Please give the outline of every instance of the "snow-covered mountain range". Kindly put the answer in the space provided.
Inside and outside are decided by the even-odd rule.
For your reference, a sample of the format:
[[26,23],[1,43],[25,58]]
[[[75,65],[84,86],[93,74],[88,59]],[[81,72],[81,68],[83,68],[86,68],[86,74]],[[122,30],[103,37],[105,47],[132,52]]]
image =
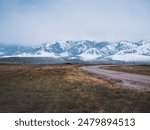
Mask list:
[[23,46],[19,45],[11,44],[0,43],[0,57],[44,57],[61,58],[70,59],[68,60],[74,59],[78,59],[84,61],[88,61],[105,60],[126,61],[126,62],[131,61],[150,61],[150,41],[129,42],[129,41],[109,42],[101,42],[84,40],[82,41],[62,41],[50,42],[44,43],[38,46]]

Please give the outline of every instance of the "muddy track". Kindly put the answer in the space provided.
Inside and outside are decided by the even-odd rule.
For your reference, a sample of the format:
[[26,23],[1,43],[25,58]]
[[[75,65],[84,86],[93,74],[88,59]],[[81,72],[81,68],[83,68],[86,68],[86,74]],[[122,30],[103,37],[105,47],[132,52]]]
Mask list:
[[107,79],[111,79],[109,80],[114,79],[121,80],[122,82],[115,83],[117,84],[115,85],[121,86],[137,89],[141,91],[150,91],[150,76],[141,75],[137,74],[128,73],[124,72],[114,71],[101,68],[103,66],[85,66],[81,67],[81,69],[87,72],[95,74],[100,77],[106,78]]

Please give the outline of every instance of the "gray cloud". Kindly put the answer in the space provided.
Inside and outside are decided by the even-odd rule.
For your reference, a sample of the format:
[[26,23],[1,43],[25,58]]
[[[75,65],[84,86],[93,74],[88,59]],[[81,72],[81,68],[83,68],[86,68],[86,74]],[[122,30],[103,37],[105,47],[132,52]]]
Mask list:
[[82,40],[86,39],[93,40],[106,40],[110,41],[127,40],[131,40],[150,39],[150,14],[149,16],[150,8],[150,0],[88,0],[12,0],[0,0],[0,41],[7,42],[11,42],[28,44],[32,44],[41,43],[46,41],[59,40]]

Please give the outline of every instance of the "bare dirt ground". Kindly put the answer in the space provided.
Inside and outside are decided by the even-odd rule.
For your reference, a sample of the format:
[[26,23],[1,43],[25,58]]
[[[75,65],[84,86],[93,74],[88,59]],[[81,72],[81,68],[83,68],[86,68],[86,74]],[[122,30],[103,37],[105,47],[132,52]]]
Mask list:
[[150,65],[147,64],[143,65],[134,65],[128,64],[125,64],[121,65],[104,65],[100,67],[105,69],[118,71],[132,73],[137,74],[150,76]]
[[[88,66],[80,67],[84,70],[88,72],[93,73],[99,76],[103,77],[107,79],[114,79],[122,81],[118,83],[115,84],[119,85],[132,88],[137,89],[143,91],[148,91],[149,93],[150,89],[150,76],[143,75],[130,73],[118,71],[111,70],[107,70],[110,69],[112,67],[117,68],[117,66],[111,65],[104,65],[100,66]],[[149,73],[150,69],[149,71],[146,72]]]
[[95,76],[95,75],[83,72],[80,67],[84,65],[72,64],[66,64],[44,65],[33,65],[17,64],[13,64],[1,63],[0,66],[0,112],[22,112],[20,113],[27,112],[31,113],[42,112],[49,112],[53,113],[66,112],[150,112],[150,92],[139,92],[139,91],[121,87],[116,86],[112,80],[106,80],[100,77]]

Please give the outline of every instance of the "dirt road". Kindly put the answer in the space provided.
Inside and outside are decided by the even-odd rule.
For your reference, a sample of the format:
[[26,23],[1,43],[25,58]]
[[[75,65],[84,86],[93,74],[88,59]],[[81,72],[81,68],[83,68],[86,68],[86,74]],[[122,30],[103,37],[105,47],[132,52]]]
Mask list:
[[120,80],[123,82],[118,82],[117,85],[122,86],[133,88],[143,91],[150,91],[150,76],[141,75],[137,74],[128,73],[124,72],[114,71],[101,68],[103,66],[83,66],[85,67],[81,67],[81,69],[90,73],[92,73],[98,75],[100,77],[102,77],[108,79],[115,79]]

